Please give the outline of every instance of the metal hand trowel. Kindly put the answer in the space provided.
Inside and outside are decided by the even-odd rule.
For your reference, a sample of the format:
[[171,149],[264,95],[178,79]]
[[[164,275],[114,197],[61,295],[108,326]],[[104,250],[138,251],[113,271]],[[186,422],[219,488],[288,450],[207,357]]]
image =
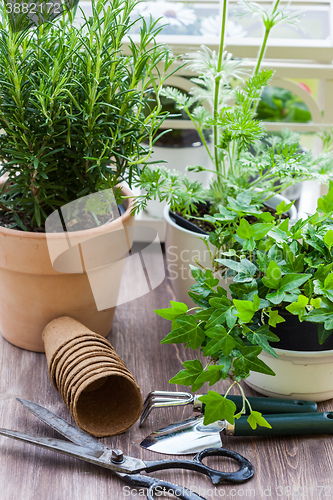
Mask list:
[[301,413],[297,414],[293,413],[283,414],[263,415],[272,428],[258,426],[254,431],[247,421],[248,416],[242,416],[232,425],[225,420],[221,420],[206,426],[203,423],[204,417],[200,415],[173,424],[153,432],[141,442],[141,446],[149,450],[160,453],[176,455],[181,454],[194,454],[206,448],[218,448],[222,446],[222,436],[267,436],[290,435],[304,435],[333,434],[333,412],[316,413]]

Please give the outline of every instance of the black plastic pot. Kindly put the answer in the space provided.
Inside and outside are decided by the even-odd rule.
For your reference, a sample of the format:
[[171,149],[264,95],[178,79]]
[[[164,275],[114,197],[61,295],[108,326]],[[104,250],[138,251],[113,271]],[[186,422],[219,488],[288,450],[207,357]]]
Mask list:
[[333,334],[325,340],[323,344],[319,344],[318,337],[318,324],[307,322],[306,321],[300,322],[297,316],[291,314],[285,311],[279,311],[279,315],[285,319],[285,322],[277,324],[276,328],[272,328],[272,331],[280,338],[280,342],[272,342],[271,347],[281,349],[299,351],[318,351],[333,350]]

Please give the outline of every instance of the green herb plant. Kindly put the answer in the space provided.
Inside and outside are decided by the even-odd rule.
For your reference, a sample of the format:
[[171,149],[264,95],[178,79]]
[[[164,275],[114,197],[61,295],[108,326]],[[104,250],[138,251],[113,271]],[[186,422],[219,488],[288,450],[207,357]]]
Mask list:
[[[169,382],[190,386],[195,393],[206,381],[211,386],[222,380],[229,379],[231,384],[224,397],[212,390],[200,399],[206,404],[205,424],[225,418],[232,423],[242,412],[236,415],[234,403],[227,398],[230,389],[236,385],[244,396],[243,411],[247,405],[252,409],[239,383],[253,371],[274,376],[274,372],[260,359],[259,355],[263,350],[276,357],[273,345],[280,339],[274,332],[276,325],[285,321],[284,312],[297,316],[299,320],[314,323],[314,335],[318,335],[319,344],[323,343],[333,332],[333,183],[326,196],[319,199],[315,214],[291,224],[288,218],[281,217],[289,207],[283,200],[276,208],[277,218],[251,202],[251,189],[239,194],[236,199],[229,197],[227,206],[222,206],[217,214],[204,216],[216,227],[209,235],[210,243],[218,249],[220,257],[215,260],[220,269],[219,277],[211,271],[192,267],[192,274],[196,282],[191,288],[189,295],[196,305],[192,310],[185,303],[171,302],[171,307],[154,311],[162,317],[172,321],[171,331],[161,343],[185,343],[186,347],[201,352],[207,363],[203,365],[199,358],[183,362],[184,368]],[[268,425],[260,414],[250,411],[249,424],[254,428],[258,425]],[[232,298],[227,297],[227,291],[219,285],[219,278],[233,276],[233,282],[229,286]],[[257,219],[252,225],[248,221],[249,217]]]
[[147,192],[166,200],[170,203],[172,210],[176,210],[188,215],[196,211],[196,203],[209,200],[211,204],[211,213],[217,212],[219,206],[227,203],[228,196],[236,196],[241,192],[249,188],[254,191],[253,198],[265,200],[294,184],[306,179],[314,179],[324,183],[332,176],[332,154],[323,154],[314,159],[311,153],[302,151],[299,144],[299,137],[295,134],[285,133],[280,136],[268,136],[263,121],[258,119],[257,112],[263,90],[266,89],[273,75],[273,70],[261,68],[270,32],[279,23],[297,23],[299,16],[286,10],[288,6],[280,7],[280,0],[274,0],[270,13],[254,2],[243,0],[243,14],[260,16],[264,27],[264,36],[252,73],[245,61],[232,58],[231,54],[225,50],[225,31],[227,15],[227,1],[224,0],[220,42],[218,53],[205,47],[195,54],[190,54],[186,64],[198,75],[191,80],[197,85],[192,96],[185,95],[177,89],[168,87],[163,90],[164,95],[175,100],[179,110],[186,114],[199,134],[211,161],[211,169],[196,165],[188,168],[195,171],[208,170],[214,175],[208,189],[204,189],[199,182],[189,182],[187,178],[167,170],[144,168],[140,182]]
[[[75,12],[68,9],[60,19],[20,31],[15,31],[4,10],[0,24],[0,127],[2,131],[0,137],[0,175],[8,175],[8,180],[0,191],[0,213],[9,220],[9,226],[27,230],[42,227],[47,216],[58,207],[78,198],[100,190],[113,188],[123,180],[131,186],[140,175],[142,167],[149,159],[154,141],[158,138],[158,130],[166,115],[161,110],[159,95],[166,77],[172,73],[171,66],[173,59],[166,47],[157,43],[156,38],[162,28],[155,22],[146,23],[142,18],[131,19],[136,0],[92,0],[92,13],[87,18],[82,11],[83,20],[79,26],[74,22]],[[129,35],[130,29],[139,22],[141,26],[139,41],[134,44]],[[151,92],[155,95],[156,105],[144,114]]]
[[311,114],[306,104],[296,95],[289,90],[277,87],[269,86],[263,89],[260,100],[258,104],[256,117],[261,120],[267,121],[292,122],[306,123],[311,121]]

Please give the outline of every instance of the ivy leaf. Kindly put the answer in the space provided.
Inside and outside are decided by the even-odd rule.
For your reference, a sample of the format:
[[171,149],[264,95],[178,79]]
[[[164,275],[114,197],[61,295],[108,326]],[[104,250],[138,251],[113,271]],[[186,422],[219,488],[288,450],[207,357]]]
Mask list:
[[310,301],[310,305],[314,307],[315,309],[319,309],[321,306],[321,298],[311,298]]
[[162,344],[171,343],[179,343],[190,342],[192,338],[196,338],[197,336],[198,324],[194,316],[186,316],[185,317],[179,318],[174,322],[171,332],[161,341]]
[[183,385],[189,386],[193,384],[199,375],[203,370],[202,363],[198,360],[193,360],[189,361],[185,361],[182,366],[186,369],[182,370],[171,379],[170,378],[169,383],[173,383]]
[[227,357],[236,346],[236,343],[233,337],[228,333],[224,327],[218,326],[219,327],[212,328],[205,331],[206,335],[213,340],[208,343],[204,349],[204,355],[207,356],[216,357],[221,350]]
[[258,357],[262,350],[262,348],[258,346],[249,346],[243,348],[241,354],[238,358],[234,359],[233,366],[235,371],[239,374],[243,374],[252,370],[257,372],[272,375],[276,375],[270,367],[269,367],[261,360]]
[[[330,272],[332,268],[333,264],[333,262],[327,265],[319,265],[314,275],[314,276],[317,280],[324,281],[327,276]],[[312,265],[310,262],[310,266]]]
[[245,258],[240,261],[240,272],[235,276],[234,281],[235,283],[246,282],[252,282],[254,276],[257,271],[257,267],[251,262],[247,259]]
[[253,230],[251,226],[248,221],[244,218],[243,217],[240,221],[239,227],[237,229],[236,234],[242,239],[249,239],[254,235]]
[[226,313],[226,322],[229,329],[232,329],[235,325],[237,321],[236,313],[236,309],[233,307],[232,307],[228,309]]
[[324,324],[324,329],[328,331],[333,329],[333,319],[332,317],[328,319],[327,319]]
[[[305,274],[291,273],[286,275],[282,277],[278,284],[278,288],[276,292],[273,292],[266,295],[266,298],[274,304],[278,304],[284,300],[287,296],[286,292],[294,292],[294,293],[298,291],[298,287],[305,283],[312,276],[309,274]],[[264,283],[264,277],[263,280]]]
[[157,314],[161,317],[168,320],[172,320],[172,321],[180,316],[182,316],[186,314],[188,310],[188,306],[184,303],[180,302],[170,301],[171,307],[171,308],[158,309],[154,311]]
[[330,249],[332,247],[333,243],[333,229],[332,231],[331,229],[327,231],[324,236],[324,242],[329,248]]
[[229,371],[231,367],[232,363],[232,356],[227,356],[223,355],[219,357],[218,367],[219,366],[220,366],[221,374],[222,378],[226,379],[229,375]]
[[278,310],[272,310],[272,308],[269,312],[269,317],[268,324],[271,326],[276,327],[277,324],[280,323],[284,322],[285,320],[283,317],[278,314]]
[[270,332],[267,325],[262,325],[258,330],[251,330],[248,334],[247,332],[247,337],[253,345],[258,345],[264,349],[268,353],[275,357],[278,357],[276,353],[269,343],[269,341],[278,341],[279,339],[278,337]]
[[194,316],[197,321],[204,321],[202,322],[208,321],[214,311],[214,308],[212,307],[209,308],[200,310],[196,312]]
[[253,279],[251,282],[241,283],[232,283],[228,286],[232,294],[236,298],[244,300],[253,300],[254,295],[259,292],[258,291],[258,286],[257,281]]
[[215,261],[232,270],[236,271],[237,273],[241,271],[240,263],[236,261],[229,259],[215,259]]
[[314,292],[319,295],[325,295],[329,300],[333,301],[333,273],[329,273],[326,277],[323,284],[322,282],[318,280],[314,280]]
[[259,240],[263,239],[266,234],[274,227],[274,224],[256,223],[252,225],[252,235],[255,240]]
[[220,310],[225,311],[230,307],[230,300],[226,297],[213,297],[213,298],[209,300],[210,305],[215,308]]
[[280,204],[278,204],[275,210],[277,215],[282,215],[283,213],[287,213],[294,204],[294,201],[288,204],[287,205],[284,199]]
[[280,290],[284,292],[291,292],[295,290],[300,286],[306,282],[312,276],[309,274],[304,274],[293,273],[283,276],[279,289]]
[[259,268],[263,273],[267,274],[267,269],[270,263],[270,261],[267,255],[264,253],[260,251],[257,251],[256,256]]
[[230,424],[234,424],[234,417],[236,409],[235,403],[214,391],[208,391],[207,394],[200,397],[199,400],[205,404],[204,425],[207,425],[215,422],[219,420],[227,420]]
[[222,367],[218,365],[212,365],[214,366],[209,366],[207,370],[204,371],[200,374],[199,375],[196,380],[192,385],[192,392],[196,392],[197,390],[201,388],[204,383],[209,382],[209,386],[211,386],[215,384],[221,379],[222,371],[221,372]]
[[[199,326],[195,317],[191,316],[184,316],[186,317],[181,317],[177,319],[177,324],[181,327],[187,330],[188,336],[188,343],[187,347],[191,347],[194,350],[201,346],[201,345],[205,339],[205,334],[201,327]],[[162,341],[163,344],[167,342]],[[171,332],[170,335],[175,332]],[[174,340],[173,343],[177,343]]]
[[238,272],[234,278],[234,283],[252,282],[254,276],[257,271],[257,267],[251,262],[245,258],[240,261],[241,262],[236,262],[230,259],[216,259],[216,262],[220,263],[226,267],[232,270]]
[[242,300],[234,299],[233,302],[237,310],[236,315],[240,318],[243,323],[247,323],[250,322],[254,315],[256,311],[258,311],[260,304],[260,300],[258,295],[256,294],[253,299],[253,302],[246,300]]
[[333,314],[333,303],[328,299],[324,297],[321,301],[321,307],[316,309],[314,309],[307,314],[306,319],[307,321],[315,323],[325,323],[326,321],[331,319]]
[[190,264],[191,273],[193,277],[196,281],[199,281],[201,279],[205,279],[205,274],[203,270],[194,266]]
[[247,421],[253,430],[257,429],[257,425],[264,427],[270,428],[271,430],[271,425],[267,422],[260,412],[251,410],[250,414],[247,419]]
[[304,321],[303,320],[306,313],[307,312],[306,307],[308,304],[309,300],[306,296],[302,295],[299,295],[297,301],[290,304],[290,305],[286,306],[286,310],[292,314],[294,315],[298,315],[300,321]]
[[218,325],[221,325],[225,323],[226,315],[226,310],[216,309],[212,314],[206,324],[206,328],[211,328]]
[[215,213],[214,216],[214,218],[218,221],[222,221],[229,222],[237,219],[238,218],[237,214],[229,210],[225,207],[224,206],[220,206],[219,209],[219,213]]
[[333,333],[333,329],[329,330],[326,330],[323,324],[319,324],[318,327],[318,341],[321,346],[329,336]]
[[[206,298],[207,297],[210,295],[211,291],[204,291],[201,295],[199,291],[198,293],[192,291],[188,291],[188,294],[189,296],[193,301],[196,305],[204,309],[207,309],[209,306],[209,304]],[[192,286],[191,289],[193,288]]]
[[268,288],[277,289],[279,288],[280,280],[281,280],[282,272],[280,268],[276,262],[275,261],[271,261],[267,267],[266,276],[262,278],[262,281],[264,285]]
[[329,189],[328,193],[321,198],[318,199],[317,204],[317,211],[322,212],[325,214],[330,212],[333,211],[333,190]]
[[216,309],[211,315],[208,321],[207,320],[206,328],[210,328],[225,323],[227,312],[230,308],[231,304],[230,300],[226,297],[220,298],[213,298],[209,300],[211,306],[212,304],[212,310],[215,306]]
[[285,293],[280,291],[281,290],[277,290],[277,291],[269,293],[265,297],[275,305],[279,304],[283,301],[285,297]]

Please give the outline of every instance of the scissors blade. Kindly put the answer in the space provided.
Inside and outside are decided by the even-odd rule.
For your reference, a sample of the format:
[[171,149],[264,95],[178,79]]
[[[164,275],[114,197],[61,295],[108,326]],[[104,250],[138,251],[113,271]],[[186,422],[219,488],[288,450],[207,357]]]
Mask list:
[[49,410],[35,403],[25,399],[20,398],[16,398],[21,404],[39,419],[58,432],[69,440],[77,445],[88,448],[95,451],[99,451],[103,452],[105,449],[104,445],[83,431],[75,427]]
[[17,431],[0,428],[0,435],[1,435],[32,444],[41,447],[68,455],[74,457],[89,461],[99,464],[99,458],[103,455],[103,451],[95,451],[88,447],[85,447],[61,440],[52,438],[33,436]]
[[93,450],[89,447],[85,447],[69,442],[52,438],[32,436],[21,432],[0,428],[0,435],[8,437],[35,445],[49,450],[58,452],[108,469],[117,474],[122,473],[128,474],[138,472],[146,467],[146,464],[139,459],[131,458],[133,457],[124,456],[124,461],[120,464],[112,463],[111,458],[112,450],[105,447],[104,450]]
[[8,437],[35,445],[43,448],[61,453],[108,469],[117,474],[120,473],[128,474],[133,473],[137,473],[146,469],[146,463],[139,459],[124,455],[124,459],[120,464],[111,462],[112,451],[113,450],[103,446],[103,450],[95,450],[90,447],[86,447],[61,440],[52,438],[32,436],[21,432],[0,428],[0,435]]

